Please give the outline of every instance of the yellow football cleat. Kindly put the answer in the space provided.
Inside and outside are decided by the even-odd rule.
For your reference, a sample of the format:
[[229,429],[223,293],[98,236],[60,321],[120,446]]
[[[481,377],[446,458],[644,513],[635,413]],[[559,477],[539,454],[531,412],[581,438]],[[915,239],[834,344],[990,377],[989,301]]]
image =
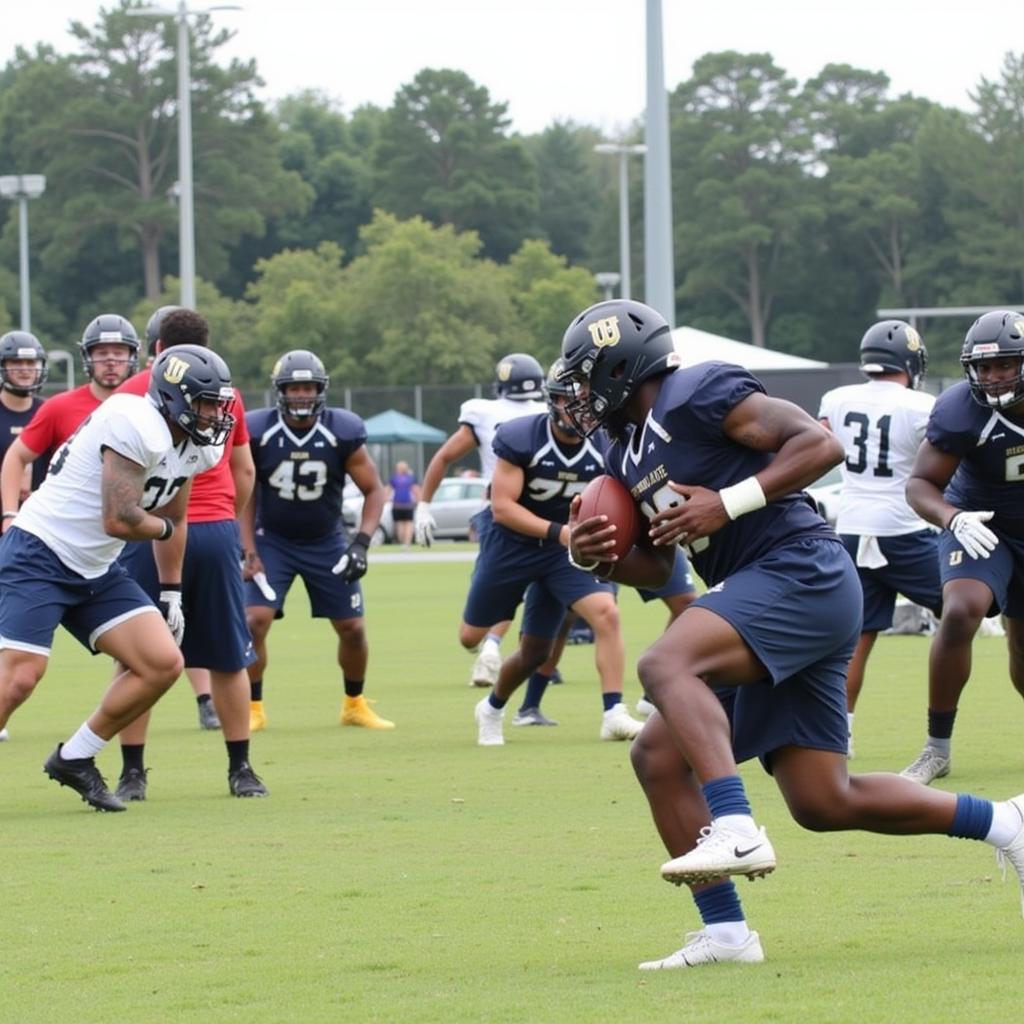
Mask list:
[[380,717],[369,705],[374,701],[368,701],[363,695],[356,697],[345,696],[340,715],[340,724],[344,726],[357,726],[365,728],[381,730],[391,730],[395,728],[394,723]]
[[262,701],[251,701],[250,708],[250,732],[256,732],[265,730],[267,726],[267,716],[264,710]]

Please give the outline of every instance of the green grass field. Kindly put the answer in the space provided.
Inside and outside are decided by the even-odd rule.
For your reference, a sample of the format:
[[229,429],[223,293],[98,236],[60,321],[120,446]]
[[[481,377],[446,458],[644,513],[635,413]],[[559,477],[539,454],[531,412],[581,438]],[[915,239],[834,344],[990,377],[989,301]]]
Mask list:
[[[199,731],[191,691],[183,678],[157,709],[149,742],[150,800],[119,815],[100,815],[43,776],[41,762],[95,705],[110,671],[106,658],[90,658],[62,634],[48,676],[11,723],[12,741],[0,746],[4,767],[0,990],[0,1021],[21,1022],[452,1022],[758,1022],[1003,1021],[1017,1015],[1024,932],[1016,880],[1000,881],[991,847],[944,838],[896,839],[860,834],[812,835],[793,825],[775,788],[756,764],[743,767],[757,817],[770,831],[781,865],[771,879],[739,886],[751,925],[762,933],[766,964],[641,975],[636,962],[670,952],[699,921],[688,895],[663,883],[657,869],[664,857],[622,745],[597,741],[601,710],[590,646],[569,648],[562,665],[567,684],[550,689],[544,709],[562,724],[556,729],[507,729],[505,748],[478,749],[472,709],[480,694],[466,685],[471,660],[455,642],[469,564],[372,564],[366,586],[371,656],[367,693],[398,726],[392,734],[338,728],[340,688],[330,627],[310,620],[301,587],[271,635],[271,667],[264,686],[270,728],[253,740],[253,761],[272,791],[268,801],[231,800],[220,736]],[[953,775],[942,785],[1000,799],[1024,789],[1020,703],[1006,679],[1005,640],[981,639],[958,724]],[[900,637],[879,640],[856,723],[857,771],[901,769],[923,741],[927,639]],[[665,614],[627,592],[620,597],[630,664],[662,627]],[[119,755],[111,748],[99,760],[108,777],[119,773]],[[630,704],[640,694],[632,676],[626,684]]]

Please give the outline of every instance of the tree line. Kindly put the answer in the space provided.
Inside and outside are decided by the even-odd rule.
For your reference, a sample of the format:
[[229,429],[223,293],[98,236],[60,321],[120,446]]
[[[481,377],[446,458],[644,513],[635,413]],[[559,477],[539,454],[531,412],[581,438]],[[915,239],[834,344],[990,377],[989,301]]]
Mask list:
[[[601,134],[592,126],[557,121],[535,136],[513,133],[507,106],[459,70],[426,68],[397,90],[390,107],[363,106],[350,112],[320,92],[303,92],[267,106],[255,97],[260,81],[256,62],[218,59],[229,34],[201,15],[192,23],[192,99],[198,299],[241,385],[262,386],[275,357],[293,346],[318,350],[334,376],[348,384],[468,383],[489,379],[496,357],[522,349],[549,363],[572,314],[599,296],[593,273],[618,269],[618,160],[593,152]],[[832,64],[801,85],[765,54],[707,53],[670,93],[677,322],[813,358],[852,362],[860,335],[879,307],[1024,303],[1024,54],[1006,53],[997,75],[978,81],[968,113],[910,95],[893,96],[885,73]],[[177,297],[177,134],[175,25],[129,15],[140,0],[122,0],[89,25],[73,22],[74,52],[62,56],[46,45],[20,50],[0,73],[0,173],[44,173],[48,190],[30,205],[33,328],[48,347],[67,347],[95,314],[125,311],[140,328],[153,308]],[[0,209],[0,330],[15,324],[18,305],[17,204]],[[938,319],[922,325],[935,365],[952,373],[966,323]],[[642,161],[631,160],[633,295],[643,295]],[[642,140],[640,123],[623,142]]]

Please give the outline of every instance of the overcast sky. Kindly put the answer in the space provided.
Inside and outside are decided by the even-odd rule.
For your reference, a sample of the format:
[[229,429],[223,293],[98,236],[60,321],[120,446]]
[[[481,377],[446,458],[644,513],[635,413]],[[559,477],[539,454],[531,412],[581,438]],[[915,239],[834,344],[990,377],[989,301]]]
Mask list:
[[[216,24],[238,31],[224,53],[255,60],[266,85],[263,98],[272,99],[306,88],[319,89],[339,100],[347,112],[366,102],[389,107],[396,90],[425,66],[461,69],[489,90],[493,101],[506,102],[515,130],[535,133],[557,119],[598,125],[611,137],[642,113],[645,100],[645,0],[264,0],[240,0],[241,10],[215,12]],[[956,3],[909,0],[860,0],[856,3],[792,0],[719,0],[709,3],[663,0],[665,78],[669,89],[690,76],[694,60],[710,51],[768,52],[785,71],[802,83],[830,62],[887,72],[895,93],[912,92],[950,106],[970,109],[969,93],[982,77],[997,78],[1007,49],[1024,52],[1024,0],[962,0]],[[0,63],[6,63],[17,46],[47,41],[63,52],[73,48],[66,27],[72,18],[92,24],[101,5],[94,0],[9,0],[0,15]],[[199,0],[188,0],[197,9],[213,6]],[[178,0],[153,0],[174,7]]]

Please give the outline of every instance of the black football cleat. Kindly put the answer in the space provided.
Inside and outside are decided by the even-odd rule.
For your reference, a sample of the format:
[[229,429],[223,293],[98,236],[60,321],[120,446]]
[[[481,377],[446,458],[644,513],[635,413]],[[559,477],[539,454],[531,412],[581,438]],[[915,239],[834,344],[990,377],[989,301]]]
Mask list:
[[125,770],[119,779],[117,788],[114,795],[123,802],[142,801],[146,799],[148,769],[140,769],[132,767]]
[[43,769],[46,774],[61,785],[70,787],[80,795],[82,799],[96,809],[101,811],[118,812],[127,810],[125,804],[108,790],[104,779],[96,766],[94,758],[65,759],[60,756],[63,744],[59,744],[43,765]]
[[249,764],[245,762],[236,770],[228,774],[229,788],[232,795],[238,797],[268,797],[268,790],[261,780]]

